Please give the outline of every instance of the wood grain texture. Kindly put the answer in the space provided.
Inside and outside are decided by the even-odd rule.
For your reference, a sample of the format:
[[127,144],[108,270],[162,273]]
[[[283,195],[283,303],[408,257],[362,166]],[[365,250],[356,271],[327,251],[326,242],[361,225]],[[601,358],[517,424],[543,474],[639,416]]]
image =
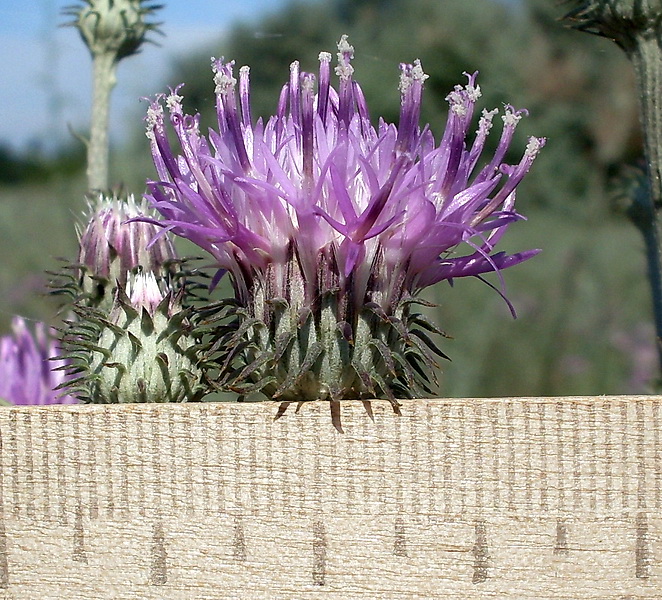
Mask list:
[[0,599],[206,599],[393,598],[625,600],[662,599],[662,488],[661,397],[633,397],[420,400],[404,402],[398,417],[387,402],[345,402],[333,407],[328,402],[233,404],[19,407],[0,410]]

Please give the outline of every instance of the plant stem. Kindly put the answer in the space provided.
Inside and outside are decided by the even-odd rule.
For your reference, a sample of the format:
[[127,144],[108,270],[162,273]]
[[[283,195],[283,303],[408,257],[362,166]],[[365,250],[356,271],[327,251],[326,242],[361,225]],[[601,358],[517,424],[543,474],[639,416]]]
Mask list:
[[648,190],[641,190],[634,199],[631,214],[634,222],[640,230],[645,242],[647,265],[652,297],[660,370],[662,375],[662,254],[659,216],[658,212],[662,206],[662,49],[656,35],[646,32],[638,35],[634,44],[626,50],[635,68],[644,141],[644,148],[647,165]]
[[641,233],[644,241],[648,277],[650,285],[655,325],[660,373],[662,373],[662,256],[660,246],[659,222],[651,201],[651,195],[647,188],[639,195],[648,197],[645,205],[638,199],[634,200],[628,212],[631,219]]
[[110,95],[116,83],[116,54],[112,52],[93,54],[93,97],[90,136],[87,152],[87,166],[88,189],[92,191],[104,191],[108,190],[109,150],[109,117]]
[[575,6],[564,16],[574,28],[611,39],[625,51],[634,66],[640,109],[640,115],[643,132],[648,184],[640,186],[635,193],[628,211],[629,217],[642,233],[646,249],[646,258],[651,291],[657,342],[660,374],[656,385],[662,386],[662,255],[659,211],[662,207],[662,3],[657,0],[570,0]]

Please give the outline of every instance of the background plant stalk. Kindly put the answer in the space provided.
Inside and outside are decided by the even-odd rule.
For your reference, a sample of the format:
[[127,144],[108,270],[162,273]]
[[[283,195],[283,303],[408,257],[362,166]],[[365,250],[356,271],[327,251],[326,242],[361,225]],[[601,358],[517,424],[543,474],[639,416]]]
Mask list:
[[109,186],[109,122],[110,100],[111,93],[116,84],[116,74],[117,62],[116,53],[108,52],[93,55],[93,98],[91,120],[90,138],[87,147],[87,171],[88,187],[90,191],[106,191]]
[[626,50],[635,70],[644,140],[644,148],[647,165],[648,189],[636,195],[630,213],[632,220],[641,232],[644,239],[648,272],[650,282],[655,323],[660,370],[662,374],[662,253],[659,211],[662,206],[662,52],[658,35],[649,34],[636,36],[635,44]]
[[645,245],[648,275],[650,284],[657,342],[659,373],[656,388],[662,381],[662,255],[660,225],[658,212],[662,206],[662,89],[662,4],[657,0],[588,0],[579,4],[565,16],[575,28],[611,39],[624,50],[634,67],[644,142],[644,152],[647,165],[648,185],[636,190],[627,214],[642,234]]

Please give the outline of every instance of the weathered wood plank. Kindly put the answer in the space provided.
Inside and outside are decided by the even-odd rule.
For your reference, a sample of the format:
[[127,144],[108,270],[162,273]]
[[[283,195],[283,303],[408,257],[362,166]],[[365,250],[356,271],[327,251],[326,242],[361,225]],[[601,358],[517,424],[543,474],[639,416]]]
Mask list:
[[285,406],[280,403],[31,407],[0,410],[0,598],[175,598],[450,598],[585,599],[662,598],[662,557],[660,396],[586,398],[464,399],[405,401],[398,417],[387,402],[342,402],[334,412],[324,401]]

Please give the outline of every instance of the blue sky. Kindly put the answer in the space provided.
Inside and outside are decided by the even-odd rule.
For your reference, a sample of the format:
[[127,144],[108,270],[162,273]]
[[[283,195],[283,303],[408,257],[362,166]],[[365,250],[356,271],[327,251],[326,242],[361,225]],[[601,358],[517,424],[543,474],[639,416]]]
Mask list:
[[[63,7],[75,4],[75,0],[0,0],[0,89],[4,92],[0,107],[0,145],[7,145],[17,150],[25,150],[35,145],[47,148],[55,141],[67,139],[69,125],[75,130],[84,130],[89,119],[90,75],[90,55],[73,27],[58,27],[67,19],[60,14]],[[119,65],[118,84],[113,93],[111,124],[115,140],[121,139],[131,127],[141,126],[139,98],[160,92],[172,58],[219,38],[237,20],[252,21],[264,12],[277,9],[286,0],[163,0],[165,5],[158,17],[166,37],[158,39],[162,47],[147,45],[140,55],[128,58]]]

